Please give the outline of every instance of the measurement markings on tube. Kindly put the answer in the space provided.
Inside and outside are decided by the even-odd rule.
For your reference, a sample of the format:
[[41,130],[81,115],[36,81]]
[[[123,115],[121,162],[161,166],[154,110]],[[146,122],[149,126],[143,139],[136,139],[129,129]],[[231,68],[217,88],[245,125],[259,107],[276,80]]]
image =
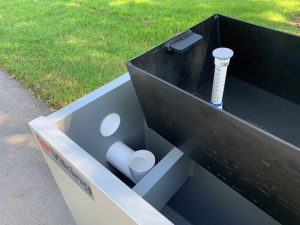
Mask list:
[[82,190],[87,193],[89,197],[91,197],[94,201],[92,190],[88,182],[74,169],[72,167],[65,159],[56,152],[54,148],[53,148],[44,140],[38,135],[36,134],[37,139],[40,145],[43,150],[62,170],[69,175]]

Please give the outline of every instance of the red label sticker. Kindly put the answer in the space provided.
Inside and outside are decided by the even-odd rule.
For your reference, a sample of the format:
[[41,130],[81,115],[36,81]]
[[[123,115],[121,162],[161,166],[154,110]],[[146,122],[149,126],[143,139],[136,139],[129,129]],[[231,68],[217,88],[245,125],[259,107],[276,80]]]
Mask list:
[[42,148],[48,152],[50,151],[50,148],[46,142],[38,135],[36,135],[37,138],[39,142],[42,147]]
[[84,191],[93,199],[94,199],[92,190],[88,181],[75,170],[72,166],[70,162],[69,162],[63,157],[53,148],[52,148],[47,144],[45,140],[37,134],[35,134],[39,143],[41,147],[52,160],[66,173],[81,187],[83,191]]

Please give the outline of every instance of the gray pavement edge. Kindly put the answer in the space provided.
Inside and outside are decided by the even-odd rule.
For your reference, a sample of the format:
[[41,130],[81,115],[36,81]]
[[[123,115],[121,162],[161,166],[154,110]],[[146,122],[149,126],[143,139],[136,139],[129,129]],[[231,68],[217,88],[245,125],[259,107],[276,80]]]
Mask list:
[[51,112],[47,104],[39,100],[20,83],[7,73],[0,69],[0,224],[5,225],[74,225],[75,223],[55,183],[54,179],[35,142],[27,123],[33,119],[42,115],[49,115]]

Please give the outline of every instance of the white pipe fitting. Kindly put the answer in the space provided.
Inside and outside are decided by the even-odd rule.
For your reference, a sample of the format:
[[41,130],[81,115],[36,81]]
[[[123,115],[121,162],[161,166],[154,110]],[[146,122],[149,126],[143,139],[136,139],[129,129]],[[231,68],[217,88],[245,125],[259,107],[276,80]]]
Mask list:
[[110,146],[106,154],[106,160],[127,177],[131,180],[136,183],[138,182],[151,170],[155,163],[155,156],[150,151],[146,150],[141,150],[135,151],[133,150],[123,143],[118,141]]
[[214,79],[211,100],[211,104],[215,107],[222,109],[223,102],[222,102],[225,84],[226,78],[227,69],[230,61],[230,59],[233,55],[233,51],[231,49],[227,48],[217,48],[212,53],[215,59],[214,63],[215,63]]

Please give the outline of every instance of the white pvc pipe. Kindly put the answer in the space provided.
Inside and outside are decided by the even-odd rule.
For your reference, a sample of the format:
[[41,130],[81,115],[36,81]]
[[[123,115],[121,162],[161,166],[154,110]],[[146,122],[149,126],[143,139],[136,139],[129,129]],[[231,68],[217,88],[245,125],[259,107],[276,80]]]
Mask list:
[[233,51],[231,49],[227,48],[217,48],[212,53],[215,58],[215,62],[214,60],[215,66],[214,77],[212,93],[211,100],[211,104],[215,107],[222,109],[223,102],[222,102],[225,84],[226,78],[227,68],[229,64],[230,60],[230,59],[233,55]]
[[128,162],[129,163],[130,156],[134,151],[130,148],[121,142],[117,141],[119,142],[116,142],[110,146],[106,154],[106,160],[127,177],[133,181],[133,179],[130,172],[129,166]]
[[141,150],[135,151],[133,150],[123,143],[118,141],[111,145],[106,154],[106,160],[127,177],[131,180],[136,183],[148,173],[155,164],[155,158],[153,154],[149,151],[145,150]]
[[137,182],[141,180],[151,169],[154,166],[155,162],[155,156],[150,151],[144,150],[139,150],[132,153],[129,160],[129,166],[131,175],[133,178],[135,182]]

